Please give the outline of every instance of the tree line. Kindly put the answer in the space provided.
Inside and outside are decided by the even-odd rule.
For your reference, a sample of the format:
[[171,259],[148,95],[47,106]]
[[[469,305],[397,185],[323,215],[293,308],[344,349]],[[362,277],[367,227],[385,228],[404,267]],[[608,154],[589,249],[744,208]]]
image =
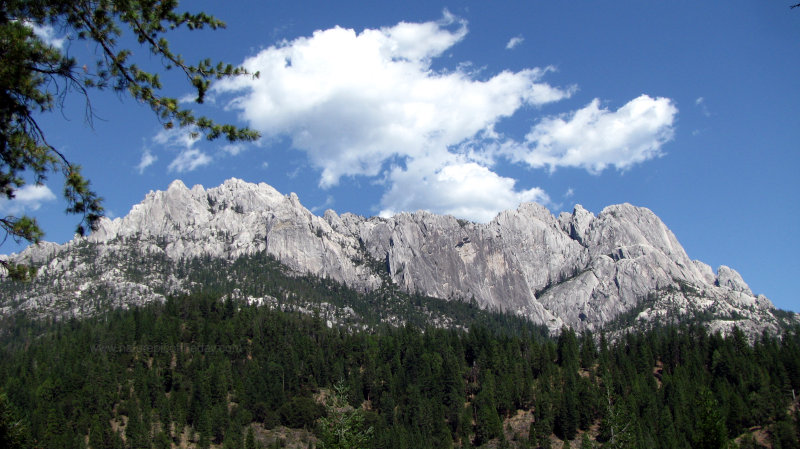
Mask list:
[[[793,395],[800,391],[800,332],[796,329],[779,338],[766,334],[752,343],[736,328],[729,337],[709,333],[701,326],[669,327],[622,336],[612,342],[601,336],[564,329],[557,338],[546,337],[536,328],[498,320],[461,330],[408,325],[375,327],[365,331],[329,325],[317,314],[304,314],[198,293],[130,310],[117,310],[85,320],[41,322],[19,316],[4,325],[0,358],[0,432],[7,426],[20,447],[65,448],[171,448],[183,443],[197,448],[316,447],[345,447],[336,441],[371,448],[460,448],[483,447],[534,448],[562,447],[689,448],[756,447],[766,439],[772,448],[798,448],[798,407]],[[268,429],[307,429],[306,441],[268,439]]]

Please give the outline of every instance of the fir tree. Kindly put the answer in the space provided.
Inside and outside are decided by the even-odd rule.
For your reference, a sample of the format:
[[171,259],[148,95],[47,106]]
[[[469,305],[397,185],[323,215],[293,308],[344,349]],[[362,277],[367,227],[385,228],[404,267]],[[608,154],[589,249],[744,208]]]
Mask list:
[[697,398],[697,414],[698,418],[693,447],[699,449],[720,449],[725,447],[727,442],[726,431],[722,418],[719,411],[719,406],[711,391],[703,387]]
[[590,438],[588,433],[583,433],[582,436],[580,449],[592,449],[595,447],[594,446]]

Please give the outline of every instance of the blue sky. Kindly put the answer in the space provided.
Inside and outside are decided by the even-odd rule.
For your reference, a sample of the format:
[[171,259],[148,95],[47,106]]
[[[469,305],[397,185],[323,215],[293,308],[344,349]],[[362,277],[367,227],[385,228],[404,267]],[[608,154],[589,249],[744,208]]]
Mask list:
[[[210,57],[261,71],[259,80],[238,79],[216,84],[201,113],[262,131],[261,142],[239,145],[190,139],[185,132],[165,133],[148,108],[109,92],[91,96],[96,117],[90,127],[84,120],[84,102],[74,97],[61,110],[40,117],[50,142],[83,167],[111,216],[123,216],[151,190],[164,189],[174,179],[211,188],[231,177],[270,184],[284,193],[296,192],[305,206],[320,215],[326,208],[368,216],[406,210],[426,209],[481,221],[522,201],[539,201],[556,213],[580,204],[596,214],[607,205],[625,202],[650,208],[673,230],[691,258],[737,269],[755,292],[765,294],[779,307],[800,312],[800,245],[793,234],[800,230],[800,177],[797,173],[800,143],[800,10],[789,10],[790,2],[569,2],[518,1],[498,2],[271,2],[243,1],[231,3],[196,1],[190,7],[213,13],[228,23],[226,30],[177,33],[171,45],[190,61]],[[69,241],[76,219],[62,214],[61,181],[54,176],[44,188],[25,190],[13,203],[0,203],[0,213],[26,211],[38,217],[49,241]],[[91,64],[91,44],[70,40],[58,27],[51,32],[72,55]],[[185,98],[191,89],[179,76],[163,76],[170,95]],[[141,48],[135,55],[145,67],[157,68],[158,61]],[[18,251],[20,246],[6,241],[0,252]]]

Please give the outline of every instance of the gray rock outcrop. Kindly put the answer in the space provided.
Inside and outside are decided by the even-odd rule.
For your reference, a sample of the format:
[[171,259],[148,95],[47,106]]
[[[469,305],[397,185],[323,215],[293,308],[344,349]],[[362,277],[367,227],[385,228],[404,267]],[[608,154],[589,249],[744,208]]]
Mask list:
[[[736,271],[722,265],[716,275],[708,265],[690,259],[674,235],[652,211],[627,204],[608,206],[596,216],[579,205],[555,218],[544,206],[526,202],[516,209],[502,212],[486,225],[425,212],[401,213],[389,218],[366,218],[347,213],[339,215],[329,210],[320,218],[301,205],[296,195],[283,195],[268,185],[232,179],[217,188],[188,187],[176,180],[164,191],[152,192],[125,217],[102,221],[100,228],[86,239],[77,239],[64,245],[44,243],[11,256],[15,261],[36,264],[43,278],[58,279],[56,289],[51,285],[34,285],[29,291],[1,301],[0,307],[45,311],[60,303],[72,304],[71,313],[85,313],[80,293],[101,283],[119,306],[163,299],[162,293],[191,288],[181,278],[133,280],[117,269],[119,254],[130,250],[141,257],[158,257],[174,261],[207,257],[234,260],[241,256],[267,252],[296,273],[329,278],[363,291],[375,290],[387,280],[402,289],[444,299],[475,300],[480,306],[522,315],[556,330],[565,325],[580,329],[598,329],[631,310],[641,310],[636,319],[644,322],[702,312],[712,313],[722,330],[728,321],[740,320],[755,331],[778,328],[769,299],[755,296]],[[97,254],[92,260],[81,259],[79,249],[90,245]],[[104,275],[87,282],[86,274],[100,270]]]

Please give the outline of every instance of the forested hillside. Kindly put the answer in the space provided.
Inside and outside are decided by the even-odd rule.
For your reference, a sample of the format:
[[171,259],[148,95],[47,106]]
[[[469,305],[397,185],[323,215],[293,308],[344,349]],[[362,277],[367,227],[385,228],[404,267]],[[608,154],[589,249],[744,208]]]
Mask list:
[[469,330],[380,325],[365,331],[326,323],[318,314],[286,312],[273,305],[257,305],[200,293],[126,311],[117,310],[82,321],[40,322],[17,317],[3,324],[0,385],[4,394],[4,424],[11,422],[24,447],[62,448],[291,447],[447,448],[484,447],[534,448],[549,447],[716,448],[725,446],[798,448],[798,409],[793,395],[800,390],[800,331],[787,332],[781,339],[767,335],[751,344],[738,330],[728,337],[708,334],[701,326],[657,329],[647,333],[622,336],[614,342],[566,330],[556,339],[547,338],[540,328],[501,317],[468,322]]

